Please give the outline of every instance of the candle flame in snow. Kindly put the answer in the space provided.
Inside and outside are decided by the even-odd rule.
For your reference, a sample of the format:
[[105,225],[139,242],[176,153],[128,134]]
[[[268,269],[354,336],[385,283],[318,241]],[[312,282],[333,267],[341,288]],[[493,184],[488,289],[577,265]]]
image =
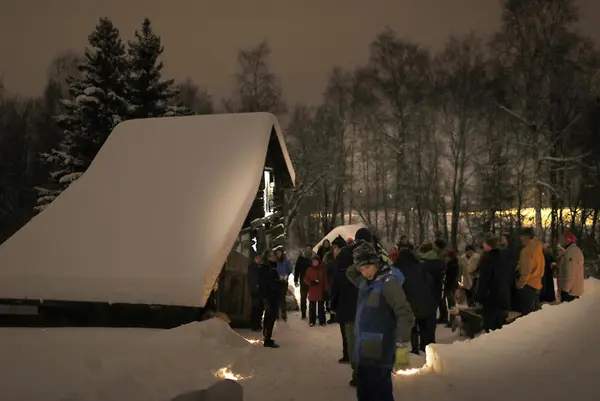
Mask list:
[[239,374],[233,373],[229,367],[223,367],[216,371],[214,375],[216,377],[220,379],[226,379],[236,381],[238,381],[250,378],[249,376],[247,377],[243,376]]
[[410,376],[418,374],[422,369],[423,368],[412,368],[410,369],[402,369],[394,372],[395,375],[408,376]]

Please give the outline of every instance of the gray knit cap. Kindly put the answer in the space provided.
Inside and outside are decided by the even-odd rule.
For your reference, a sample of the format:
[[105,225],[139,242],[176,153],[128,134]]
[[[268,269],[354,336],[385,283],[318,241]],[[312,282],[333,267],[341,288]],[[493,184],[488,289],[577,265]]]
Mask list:
[[365,241],[361,241],[361,242],[353,251],[353,258],[354,264],[358,267],[369,265],[378,265],[380,258],[378,253],[373,246]]

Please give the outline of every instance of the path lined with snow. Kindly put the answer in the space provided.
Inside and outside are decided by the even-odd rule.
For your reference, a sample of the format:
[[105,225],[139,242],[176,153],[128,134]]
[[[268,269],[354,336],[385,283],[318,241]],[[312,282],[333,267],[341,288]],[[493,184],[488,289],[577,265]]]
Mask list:
[[[341,355],[341,335],[337,323],[323,327],[317,326],[309,327],[306,321],[300,320],[299,313],[289,313],[287,322],[278,323],[274,338],[282,347],[278,349],[265,349],[260,345],[256,346],[243,358],[231,366],[232,371],[243,376],[253,376],[243,382],[246,401],[338,401],[355,399],[355,389],[347,385],[351,375],[350,365],[342,365],[337,362]],[[395,392],[399,399],[428,399],[412,397],[441,397],[445,389],[451,385],[431,372],[424,372],[413,376],[395,376]],[[447,344],[461,339],[457,334],[446,328],[438,326],[438,342]],[[425,356],[411,356],[411,366],[417,368],[425,364]],[[260,339],[255,333],[240,329],[240,334],[249,339]]]
[[[255,333],[241,330],[239,335],[218,319],[194,323],[169,330],[87,328],[0,328],[0,400],[5,401],[169,401],[179,394],[208,387],[218,380],[214,373],[227,366],[236,374],[249,377],[241,382],[244,388],[245,401],[339,401],[355,399],[355,390],[349,386],[350,368],[337,362],[341,355],[339,325],[309,327],[296,313],[289,313],[289,322],[277,324],[275,338],[282,348],[266,350],[260,342],[253,344],[245,339],[257,339]],[[434,365],[413,376],[394,376],[396,400],[427,401],[433,400],[488,401],[562,401],[569,399],[580,401],[597,401],[600,366],[600,280],[587,280],[585,297],[570,303],[546,307],[500,330],[478,338],[448,345],[460,338],[448,329],[438,326],[438,343],[431,348],[438,359]],[[413,358],[413,367],[423,365],[424,357]]]

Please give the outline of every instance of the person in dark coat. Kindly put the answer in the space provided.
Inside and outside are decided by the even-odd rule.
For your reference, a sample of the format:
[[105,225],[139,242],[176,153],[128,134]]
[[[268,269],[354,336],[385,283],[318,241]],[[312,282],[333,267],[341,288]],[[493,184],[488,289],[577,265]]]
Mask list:
[[[517,273],[517,269],[520,251],[522,247],[518,239],[514,239],[508,234],[504,234],[501,238],[500,250],[503,255],[506,265],[512,277],[512,283],[516,283]],[[510,310],[521,312],[520,304],[518,296],[518,292],[515,285],[511,284],[511,306]]]
[[250,293],[252,305],[250,323],[251,330],[257,332],[262,330],[262,318],[264,310],[264,303],[259,288],[259,269],[262,262],[260,255],[256,255],[248,268],[248,288]]
[[[373,237],[372,233],[366,228],[360,228],[355,235],[355,239],[345,246],[341,248],[340,252],[336,258],[337,270],[333,276],[331,288],[331,297],[332,307],[336,314],[336,319],[340,326],[342,337],[342,342],[346,349],[345,354],[347,355],[352,368],[352,378],[349,383],[352,387],[356,385],[356,365],[353,357],[354,341],[354,324],[356,315],[358,296],[358,288],[351,282],[347,279],[347,270],[354,264],[353,252],[358,245],[364,241],[372,243]],[[339,363],[345,363],[344,354]]]
[[425,352],[425,347],[430,344],[435,342],[436,320],[436,313],[438,306],[434,299],[431,289],[433,279],[417,258],[412,249],[412,245],[401,245],[395,265],[402,273],[405,278],[403,285],[406,296],[415,317],[415,323],[412,329],[411,336],[411,353],[419,355],[420,351]]
[[336,258],[336,269],[332,276],[332,280],[330,288],[330,295],[331,309],[335,312],[336,320],[339,325],[342,339],[342,357],[338,363],[349,363],[351,351],[349,349],[347,333],[353,329],[353,325],[356,313],[356,307],[358,294],[358,290],[346,277],[346,271],[353,263],[353,258],[352,249],[354,242],[346,246],[342,246],[339,253]]
[[499,248],[500,240],[495,236],[488,236],[484,242],[484,251],[479,264],[479,281],[477,289],[474,295],[474,300],[477,307],[481,309],[483,320],[484,329],[488,332],[502,328],[505,323],[510,305],[510,300],[512,284],[512,275]]
[[[444,281],[443,296],[446,306],[446,310],[452,309],[455,305],[455,294],[458,288],[459,276],[460,271],[458,255],[455,250],[447,250],[446,255],[446,272]],[[451,328],[454,316],[448,314],[448,321],[445,327]]]
[[[425,244],[421,247],[421,258],[424,268],[431,274],[433,281],[432,280],[431,292],[440,311],[440,316],[437,323],[447,323],[447,312],[443,306],[442,308],[442,300],[444,277],[445,279],[446,264],[442,257],[442,252],[445,247],[445,243],[440,239],[438,239],[439,245]],[[446,312],[444,316],[444,311]]]
[[331,306],[331,286],[333,281],[333,277],[337,269],[337,257],[340,251],[346,244],[345,240],[339,235],[332,242],[331,247],[331,251],[326,254],[323,262],[325,265],[327,271],[329,287],[327,288],[326,297],[326,309],[329,314],[330,312],[330,318],[327,322],[327,324],[333,324],[337,322],[335,312]]
[[265,312],[263,324],[264,347],[275,348],[279,347],[272,338],[274,326],[277,319],[280,295],[279,275],[277,271],[277,258],[272,250],[266,250],[263,255],[262,262],[258,269],[259,275],[259,290],[263,300]]
[[311,261],[314,254],[310,245],[307,245],[303,250],[298,258],[297,258],[294,271],[294,282],[296,287],[300,287],[300,303],[301,319],[306,319],[307,305],[307,299],[309,287],[304,282],[304,276],[307,270],[311,265]]
[[542,279],[542,290],[540,294],[540,303],[554,303],[556,300],[556,292],[554,282],[554,269],[556,265],[552,250],[549,245],[550,244],[545,244],[544,248],[545,266],[545,271],[544,275]]

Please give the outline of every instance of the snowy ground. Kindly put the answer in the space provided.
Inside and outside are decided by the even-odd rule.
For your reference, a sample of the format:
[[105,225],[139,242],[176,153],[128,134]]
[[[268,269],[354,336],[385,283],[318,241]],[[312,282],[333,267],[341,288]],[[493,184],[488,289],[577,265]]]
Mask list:
[[[225,366],[242,378],[246,401],[337,401],[354,399],[354,390],[348,386],[350,367],[336,363],[342,353],[338,325],[311,328],[291,312],[288,323],[278,324],[275,338],[281,345],[281,349],[264,349],[250,332],[240,331],[240,336],[218,319],[188,325],[168,331],[136,329],[40,329],[12,328],[0,329],[0,400],[5,401],[102,401],[117,400],[140,401],[167,401],[184,392],[204,388],[218,380],[214,374]],[[597,400],[597,379],[600,366],[600,281],[587,281],[586,297],[572,303],[547,307],[492,334],[450,345],[457,337],[447,329],[438,327],[439,344],[429,350],[428,367],[411,376],[395,376],[395,390],[398,400],[424,400],[501,401],[563,401],[568,398],[583,401]],[[424,358],[414,358],[413,364],[416,368],[424,363]]]

